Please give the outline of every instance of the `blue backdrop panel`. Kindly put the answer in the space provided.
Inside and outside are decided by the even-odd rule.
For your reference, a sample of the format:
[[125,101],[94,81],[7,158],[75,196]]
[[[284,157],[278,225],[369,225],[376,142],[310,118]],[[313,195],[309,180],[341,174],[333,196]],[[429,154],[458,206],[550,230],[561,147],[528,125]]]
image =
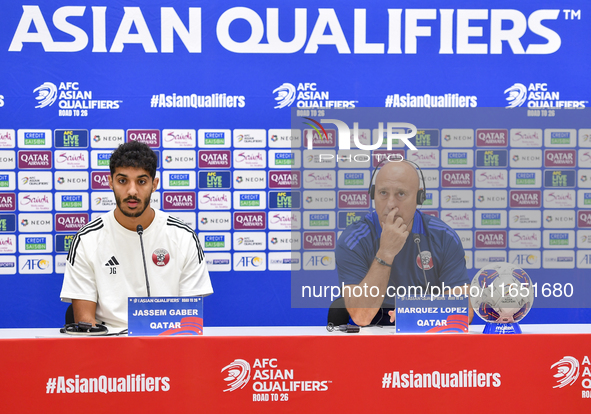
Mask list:
[[[215,245],[207,252],[233,271],[211,271],[215,294],[205,300],[206,325],[315,325],[325,323],[326,309],[292,309],[290,272],[269,270],[269,239],[264,250],[237,250],[233,214],[238,210],[233,199],[219,211],[204,209],[197,176],[199,151],[228,151],[233,163],[206,171],[246,171],[245,177],[268,176],[269,166],[237,167],[235,156],[244,150],[261,151],[267,156],[276,148],[272,130],[290,130],[290,109],[307,106],[401,107],[420,96],[467,96],[470,107],[588,106],[590,90],[588,44],[591,39],[588,2],[532,1],[448,1],[399,2],[393,5],[377,2],[327,1],[320,6],[310,0],[278,5],[270,1],[234,2],[142,1],[106,1],[98,3],[53,1],[7,2],[1,6],[0,45],[0,185],[1,208],[0,247],[0,327],[37,327],[61,325],[66,305],[59,302],[65,245],[61,235],[75,234],[76,222],[87,220],[114,207],[107,187],[100,183],[112,144],[129,139],[148,140],[159,152],[161,185],[155,205],[169,208],[165,192],[195,193],[195,208],[171,209],[203,233],[229,232],[233,247]],[[247,252],[265,253],[265,270],[236,269]],[[579,322],[590,320],[585,310],[561,313],[562,319]],[[552,316],[542,313],[529,315],[526,322],[541,322]],[[261,130],[265,141],[246,148],[241,140],[258,139]],[[267,204],[246,211],[271,212]],[[204,218],[219,227],[199,228]],[[230,213],[230,228],[221,223],[228,218],[217,213]],[[234,174],[231,189],[213,191],[238,191]],[[291,88],[295,89],[294,100],[285,98]],[[269,197],[270,186],[259,189]],[[43,165],[46,156],[51,156],[51,165]],[[265,238],[272,231],[265,222]],[[459,106],[450,99],[445,106]]]

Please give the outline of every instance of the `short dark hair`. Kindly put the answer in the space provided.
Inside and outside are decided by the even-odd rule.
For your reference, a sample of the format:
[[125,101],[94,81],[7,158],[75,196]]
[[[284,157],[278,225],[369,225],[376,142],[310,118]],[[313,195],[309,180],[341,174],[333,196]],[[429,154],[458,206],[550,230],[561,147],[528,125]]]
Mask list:
[[156,172],[158,161],[157,155],[155,153],[148,145],[137,141],[130,141],[120,145],[112,154],[110,160],[110,173],[112,177],[118,167],[128,167],[141,168],[149,172],[149,173],[153,180],[156,176]]

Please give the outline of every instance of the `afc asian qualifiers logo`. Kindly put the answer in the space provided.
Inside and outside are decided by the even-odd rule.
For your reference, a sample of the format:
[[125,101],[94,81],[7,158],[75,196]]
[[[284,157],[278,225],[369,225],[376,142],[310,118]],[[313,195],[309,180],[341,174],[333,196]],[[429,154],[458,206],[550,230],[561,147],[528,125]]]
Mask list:
[[38,95],[35,99],[38,101],[38,105],[34,108],[43,108],[47,106],[50,106],[54,104],[57,98],[57,89],[56,85],[50,82],[45,82],[40,86],[34,89],[34,93],[38,93]]
[[553,370],[556,366],[557,372],[553,375],[556,379],[557,383],[553,388],[562,388],[568,385],[573,385],[578,378],[579,374],[579,362],[574,358],[570,356],[565,356],[559,361],[555,363],[551,366]]
[[152,259],[155,265],[161,267],[166,266],[168,263],[170,259],[170,255],[168,251],[164,249],[160,248],[159,248],[154,251],[152,255]]
[[520,83],[516,83],[505,90],[504,93],[509,95],[506,98],[508,105],[506,108],[513,108],[521,106],[526,101],[527,95],[527,90],[526,86]]
[[427,251],[422,251],[420,255],[418,254],[416,258],[416,263],[419,268],[420,269],[429,270],[433,268],[433,261],[431,252]]
[[227,371],[228,376],[223,380],[227,382],[227,389],[222,390],[225,392],[232,391],[240,388],[244,388],[250,379],[250,365],[247,361],[240,359],[236,359],[230,364],[222,368],[221,372]]
[[289,83],[284,83],[277,88],[273,90],[273,93],[278,95],[274,98],[277,102],[277,106],[275,106],[275,109],[279,109],[290,106],[295,101],[296,95],[296,90],[295,86]]

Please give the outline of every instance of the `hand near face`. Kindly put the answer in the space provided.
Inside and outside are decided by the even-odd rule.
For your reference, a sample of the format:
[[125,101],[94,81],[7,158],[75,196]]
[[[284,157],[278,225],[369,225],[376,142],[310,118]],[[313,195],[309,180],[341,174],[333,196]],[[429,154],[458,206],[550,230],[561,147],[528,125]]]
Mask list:
[[381,223],[382,231],[380,242],[380,257],[388,263],[392,263],[395,257],[403,247],[409,234],[409,232],[406,225],[401,217],[395,217],[398,211],[398,208],[394,208],[388,215],[383,223]]

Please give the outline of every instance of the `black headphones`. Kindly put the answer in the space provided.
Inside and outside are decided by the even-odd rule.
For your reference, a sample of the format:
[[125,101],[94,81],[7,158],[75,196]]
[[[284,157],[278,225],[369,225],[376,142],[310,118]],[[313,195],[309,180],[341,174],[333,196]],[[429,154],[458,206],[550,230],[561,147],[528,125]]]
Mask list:
[[[426,187],[425,182],[424,175],[419,165],[414,162],[407,159],[402,160],[396,162],[407,162],[411,164],[416,167],[420,174],[423,186],[423,188],[419,189],[417,193],[416,200],[416,205],[421,205],[425,202],[426,198]],[[387,158],[382,159],[375,168],[372,174],[368,191],[371,200],[374,200],[375,194],[375,186],[373,183],[374,177],[376,173],[382,164],[389,160]]]

